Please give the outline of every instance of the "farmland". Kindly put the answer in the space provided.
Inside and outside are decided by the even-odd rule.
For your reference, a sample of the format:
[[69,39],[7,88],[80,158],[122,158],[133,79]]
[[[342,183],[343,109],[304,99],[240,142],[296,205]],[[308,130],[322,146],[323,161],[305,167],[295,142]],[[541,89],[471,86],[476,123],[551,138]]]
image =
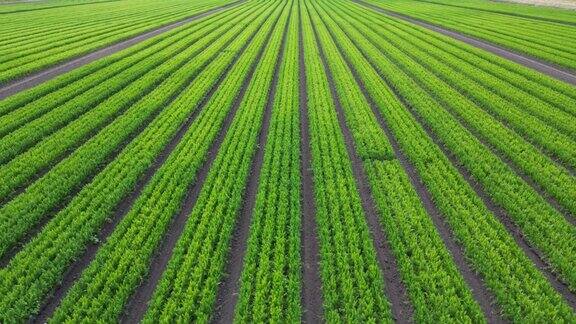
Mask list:
[[479,0],[456,2],[445,0],[173,0],[49,0],[0,3],[0,303],[0,323],[120,322],[309,323],[576,322],[576,46],[576,11]]

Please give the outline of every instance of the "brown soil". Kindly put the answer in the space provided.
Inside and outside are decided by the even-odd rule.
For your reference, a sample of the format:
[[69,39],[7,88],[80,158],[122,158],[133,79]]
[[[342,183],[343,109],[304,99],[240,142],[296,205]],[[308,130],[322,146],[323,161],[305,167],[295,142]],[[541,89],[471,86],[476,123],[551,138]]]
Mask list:
[[[314,188],[312,169],[312,158],[310,136],[309,131],[308,106],[306,71],[304,59],[302,27],[302,22],[300,17],[299,24],[299,33],[298,37],[299,47],[299,95],[300,115],[300,126],[301,176],[302,222],[301,234],[302,272],[303,283],[301,300],[303,309],[302,320],[305,323],[320,323],[323,319],[323,306],[320,273],[320,252],[319,248],[317,224],[315,218],[316,212]],[[298,2],[298,9],[300,13],[300,2]]]

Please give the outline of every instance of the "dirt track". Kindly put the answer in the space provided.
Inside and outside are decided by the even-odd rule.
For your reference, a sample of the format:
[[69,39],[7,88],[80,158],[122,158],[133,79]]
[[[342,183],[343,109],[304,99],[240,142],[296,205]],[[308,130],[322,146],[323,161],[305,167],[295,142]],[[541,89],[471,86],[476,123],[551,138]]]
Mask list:
[[453,38],[468,44],[487,51],[504,58],[540,72],[554,78],[576,86],[576,74],[554,66],[552,64],[543,62],[531,57],[508,50],[492,44],[488,42],[481,40],[426,22],[410,17],[406,15],[391,11],[366,3],[360,0],[351,0],[361,5],[384,14],[410,22],[417,25]]
[[85,55],[70,60],[18,80],[8,83],[0,88],[0,100],[17,93],[33,87],[41,83],[54,78],[60,75],[90,63],[106,56],[111,55],[136,44],[193,21],[232,7],[244,1],[240,0],[221,7],[215,8],[207,11],[161,27],[138,35],[123,41],[119,42]]

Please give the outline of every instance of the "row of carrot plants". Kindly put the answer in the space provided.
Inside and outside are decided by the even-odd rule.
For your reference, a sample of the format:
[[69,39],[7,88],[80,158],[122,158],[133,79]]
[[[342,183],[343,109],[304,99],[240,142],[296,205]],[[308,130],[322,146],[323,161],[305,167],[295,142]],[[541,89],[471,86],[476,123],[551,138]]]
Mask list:
[[[245,21],[249,25],[248,30],[255,35],[252,42],[243,34],[233,46],[240,49],[248,42],[248,46],[221,84],[162,166],[157,171],[115,230],[98,252],[90,265],[71,289],[54,315],[53,320],[58,322],[64,319],[77,320],[103,319],[112,321],[118,318],[131,295],[150,269],[150,261],[156,249],[165,237],[169,225],[172,219],[180,210],[189,187],[193,185],[198,171],[206,159],[208,151],[222,127],[226,117],[230,112],[242,85],[255,65],[270,32],[282,9],[278,3],[274,3],[261,14]],[[186,106],[189,101],[181,101],[179,105]],[[197,96],[192,88],[189,96]]]
[[[155,15],[154,19],[163,18],[170,11],[174,10],[174,5],[164,7],[154,6],[156,7],[149,6],[146,8],[140,8],[139,12],[134,10],[138,10],[135,5],[127,14],[119,15],[109,11],[109,17],[95,21],[94,17],[83,21],[77,20],[77,24],[63,27],[53,21],[50,25],[52,26],[52,30],[45,30],[26,31],[31,34],[24,38],[21,30],[18,34],[18,40],[13,38],[0,43],[0,54],[4,55],[0,61],[3,63],[24,56],[38,53],[45,50],[49,50],[53,47],[60,46],[64,46],[76,42],[81,44],[85,38],[103,35],[110,35],[123,29],[130,23],[136,26],[151,19],[150,14]],[[196,8],[200,10],[205,7],[210,7],[210,1],[206,1]],[[23,42],[22,39],[28,39],[28,42]],[[57,34],[62,38],[54,38]],[[52,47],[49,41],[52,41]]]
[[353,175],[351,163],[335,109],[335,104],[331,95],[329,83],[321,60],[318,46],[309,16],[301,2],[301,16],[302,44],[306,74],[307,108],[307,116],[301,116],[309,119],[311,151],[318,237],[320,253],[320,276],[322,283],[324,318],[327,322],[392,322],[392,316],[389,303],[384,293],[385,289],[381,270],[377,261],[375,248],[369,231],[357,186]]
[[[424,28],[419,28],[411,23],[399,20],[387,20],[390,25],[416,39],[426,41],[428,45],[440,50],[456,60],[475,67],[477,73],[488,76],[493,76],[536,99],[535,104],[543,104],[547,109],[538,113],[548,113],[555,110],[561,111],[572,116],[576,116],[576,94],[573,93],[572,86],[561,81],[554,79],[539,72],[465,43],[457,41],[450,37]],[[375,17],[377,13],[373,12],[365,12],[368,16]],[[492,89],[502,95],[508,95],[497,89]],[[473,79],[480,79],[476,75],[469,74]]]
[[[414,79],[433,95],[448,111],[476,134],[492,148],[510,160],[521,173],[527,175],[553,197],[573,215],[576,215],[576,180],[568,170],[573,170],[576,153],[576,142],[566,137],[560,137],[558,133],[552,135],[544,129],[535,127],[528,118],[512,111],[511,105],[504,105],[495,98],[491,97],[488,92],[483,92],[481,88],[472,84],[463,92],[462,87],[469,82],[466,76],[450,77],[451,81],[445,81],[431,71],[446,70],[444,61],[435,61],[424,63],[430,59],[428,54],[411,48],[402,51],[399,47],[410,47],[398,44],[407,42],[403,40],[395,44],[387,40],[394,38],[395,32],[389,32],[384,29],[377,27],[366,32],[366,36],[371,39],[374,43],[378,42],[378,47],[401,59],[396,60],[401,68],[410,72]],[[520,135],[507,128],[508,124],[525,125],[534,137],[548,138],[549,142],[553,143],[567,160],[568,167],[562,167],[529,143]],[[500,122],[481,108],[499,111],[498,114],[509,116],[504,122]],[[481,103],[476,104],[464,94],[474,97],[483,96]],[[364,24],[365,28],[369,28],[368,24]],[[382,42],[385,34],[386,41]],[[414,41],[409,37],[410,42]]]
[[[488,34],[502,36],[520,43],[534,40],[534,44],[541,46],[545,50],[549,50],[553,53],[559,50],[574,53],[573,49],[567,48],[561,42],[574,38],[574,30],[569,26],[561,25],[521,18],[510,18],[509,16],[497,15],[490,13],[479,13],[469,10],[463,10],[459,8],[450,8],[443,13],[448,14],[443,17],[436,10],[438,6],[434,5],[433,12],[427,13],[427,17],[441,20],[446,18],[456,25],[460,25],[465,21],[486,22],[491,21],[495,24],[491,26],[481,26],[481,28],[474,28],[474,30],[483,31]],[[503,26],[501,34],[495,33],[495,27],[509,21],[508,25]],[[538,38],[546,35],[547,32],[549,36],[547,39],[542,38]],[[523,29],[521,33],[517,32],[519,28]],[[474,17],[469,17],[471,13]],[[456,16],[460,13],[460,17]],[[555,33],[551,33],[552,29]]]
[[[99,229],[112,214],[117,205],[133,190],[138,180],[153,163],[183,123],[198,106],[209,91],[223,75],[232,61],[237,57],[255,32],[262,20],[260,16],[269,14],[270,10],[263,12],[257,9],[252,15],[246,16],[246,20],[259,19],[237,36],[235,42],[230,45],[225,55],[220,55],[198,76],[197,81],[190,86],[147,127],[142,134],[135,138],[119,156],[78,193],[73,200],[46,225],[44,229],[13,258],[5,269],[0,270],[3,279],[0,288],[3,297],[0,302],[4,311],[1,318],[15,318],[26,317],[37,311],[39,304],[62,277],[69,266],[83,251],[88,243],[97,235]],[[132,212],[127,217],[136,217]],[[196,136],[200,133],[192,131]]]
[[[193,21],[188,24],[175,28],[160,35],[141,42],[119,52],[102,58],[86,65],[75,69],[54,79],[48,80],[35,87],[12,95],[0,101],[0,117],[20,109],[28,109],[28,114],[36,111],[45,112],[88,90],[96,84],[108,79],[138,61],[142,60],[185,37],[206,27],[207,21],[218,21],[240,9],[235,8],[223,12]],[[131,60],[129,64],[124,64],[124,59]],[[27,106],[36,101],[36,106],[31,107]],[[38,103],[42,100],[42,104]]]
[[[110,22],[116,19],[131,19],[141,11],[147,15],[149,11],[155,7],[153,1],[144,1],[134,2],[129,5],[129,1],[122,4],[97,4],[94,2],[84,4],[89,6],[82,6],[70,7],[66,9],[54,10],[30,10],[25,13],[21,13],[10,15],[2,14],[12,19],[1,27],[3,32],[0,42],[1,45],[13,44],[27,37],[33,39],[37,37],[54,34],[58,31],[66,31],[72,29],[81,30],[85,26],[96,26],[101,23]],[[179,7],[183,4],[178,0],[160,7],[170,9],[175,7]],[[106,15],[102,12],[94,12],[95,9],[106,11]],[[47,25],[55,26],[53,30],[46,28]],[[28,29],[23,23],[28,22]]]
[[[568,44],[572,43],[576,37],[576,30],[570,26],[559,25],[545,21],[531,20],[527,21],[523,18],[506,17],[498,21],[498,14],[486,13],[480,13],[466,9],[454,8],[449,8],[439,5],[427,3],[409,2],[401,3],[397,2],[389,3],[371,0],[369,3],[383,8],[404,14],[488,41],[565,67],[571,69],[576,68],[575,60],[576,52]],[[485,16],[490,23],[482,22],[481,16]]]
[[[235,37],[243,26],[238,24],[235,29],[225,25],[221,31],[225,34],[214,34],[214,40],[207,36],[205,40],[213,43],[193,60],[188,56],[176,57],[169,61],[168,68],[173,64],[184,64],[167,78],[151,92],[132,106],[121,116],[108,125],[98,134],[85,143],[40,179],[27,188],[25,192],[17,196],[0,209],[0,226],[3,230],[0,239],[2,249],[0,255],[17,242],[36,224],[44,218],[48,217],[51,210],[61,205],[63,200],[72,193],[88,178],[104,165],[109,157],[123,145],[154,116],[159,112],[192,81],[213,57],[217,55],[227,43]],[[44,155],[35,155],[32,160],[44,161]],[[58,146],[62,139],[53,142]],[[18,167],[12,174],[18,175]]]
[[[504,82],[499,74],[496,74],[492,71],[478,71],[475,65],[467,62],[456,56],[448,55],[441,49],[435,49],[446,47],[450,43],[459,43],[454,40],[449,41],[438,47],[430,45],[426,40],[421,41],[406,49],[406,53],[414,47],[433,55],[436,60],[440,60],[453,69],[443,72],[445,79],[454,78],[459,74],[473,80],[462,79],[471,84],[478,83],[478,86],[470,85],[461,85],[461,91],[473,98],[477,96],[476,102],[483,104],[487,95],[479,96],[479,91],[489,91],[494,93],[502,99],[491,99],[496,104],[502,106],[498,111],[506,113],[509,109],[519,115],[539,119],[571,137],[576,137],[576,126],[574,126],[574,116],[562,110],[567,109],[576,109],[574,102],[571,103],[571,107],[564,107],[557,105],[551,105],[538,99],[538,94],[530,95],[523,91],[524,85],[520,83],[513,87]],[[411,32],[426,31],[426,29],[393,19],[388,19],[381,15],[368,11],[370,20],[380,24],[392,33],[400,33],[392,41],[397,43],[407,38],[414,40],[413,36],[408,36]],[[516,129],[521,129],[517,122],[509,121]],[[486,108],[496,108],[486,105]],[[436,63],[431,67],[438,67]],[[470,91],[471,87],[477,91]],[[429,30],[427,34],[434,33]],[[458,86],[457,82],[452,84]],[[535,123],[531,120],[531,124]]]
[[[414,166],[433,198],[434,202],[445,218],[473,267],[479,272],[503,309],[505,316],[515,321],[560,319],[573,320],[574,315],[570,308],[518,246],[504,227],[488,209],[472,188],[448,159],[411,112],[415,111],[457,156],[480,149],[479,143],[449,116],[437,116],[443,109],[423,90],[374,45],[359,32],[362,27],[360,22],[342,15],[342,10],[333,5],[327,5],[338,28],[354,45],[362,55],[352,53],[349,46],[341,45],[378,108],[402,149]],[[485,170],[500,171],[485,158],[494,159],[492,154],[484,151],[475,156],[474,162]],[[571,236],[562,234],[555,247],[563,250],[570,249],[566,238]],[[399,103],[396,94],[405,102],[405,106]],[[516,199],[519,195],[513,194],[509,198]],[[562,231],[570,230],[569,223]],[[514,214],[515,220],[522,215]],[[490,176],[491,181],[499,178]],[[462,162],[469,168],[470,163]],[[550,227],[542,227],[543,232]],[[540,223],[541,218],[533,221]]]
[[[241,20],[246,13],[242,10],[229,20],[217,21],[217,28],[195,36],[196,42],[191,44],[187,43],[164,49],[160,54],[158,59],[162,60],[171,57],[157,67],[151,70],[119,92],[53,134],[44,138],[37,144],[0,167],[0,201],[7,198],[14,191],[33,180],[37,174],[55,164],[69,152],[73,152],[77,145],[84,143],[91,136],[99,132],[117,117],[129,112],[131,107],[135,105],[150,93],[167,78],[201,52],[208,57],[215,53],[234,37],[234,33],[227,31]],[[168,82],[172,88],[172,92],[166,92],[167,98],[173,97],[177,90],[183,86],[185,81],[190,79],[195,75],[190,73],[185,77],[174,81]],[[217,39],[219,47],[213,44]],[[98,156],[92,156],[93,160]],[[111,150],[115,147],[110,145]]]
[[[1,134],[10,133],[3,137],[0,143],[0,161],[4,162],[13,157],[58,129],[90,110],[98,110],[97,105],[101,109],[107,108],[111,102],[117,101],[119,96],[125,103],[119,106],[124,107],[132,101],[137,100],[139,94],[148,92],[158,81],[150,80],[141,86],[135,81],[142,77],[147,80],[146,75],[153,75],[160,81],[163,74],[151,72],[151,70],[168,66],[174,68],[179,66],[170,64],[167,59],[182,52],[200,51],[203,45],[209,44],[202,39],[209,32],[213,31],[208,26],[208,30],[200,29],[168,47],[162,49],[143,59],[136,61],[130,59],[123,62],[125,67],[121,72],[102,82],[95,84],[86,91],[63,104],[47,111],[42,106],[43,101],[36,101],[34,105],[29,105],[3,117],[1,121],[3,126]],[[140,91],[133,91],[133,87],[138,87]],[[33,119],[43,112],[47,112],[35,119]],[[127,93],[133,95],[128,97]],[[34,109],[40,106],[40,109]]]
[[[528,241],[539,250],[557,273],[572,287],[576,287],[576,276],[571,269],[576,265],[571,255],[576,247],[576,228],[564,217],[574,217],[570,215],[563,215],[551,206],[529,185],[477,138],[470,132],[470,128],[506,154],[513,161],[532,178],[544,184],[552,194],[574,214],[575,206],[575,180],[564,170],[558,168],[538,155],[506,132],[506,128],[492,124],[488,118],[472,106],[466,104],[466,100],[437,80],[418,64],[392,46],[388,46],[386,40],[378,34],[370,30],[362,21],[355,25],[374,45],[389,56],[394,64],[393,68],[410,76],[411,80],[426,92],[435,105],[442,108],[434,111],[434,116],[428,113],[418,112],[422,118],[444,120],[442,124],[436,125],[429,121],[431,128],[437,132],[443,142],[451,149],[458,159],[463,164],[497,204],[504,208],[512,219],[522,230]],[[457,143],[468,137],[473,145],[466,147]],[[552,179],[542,179],[535,169],[548,175]],[[524,157],[523,162],[513,157],[514,153]],[[437,127],[451,132],[438,131]],[[457,132],[461,133],[459,141],[456,136]],[[561,193],[557,188],[566,188]]]
[[21,12],[41,10],[45,9],[54,8],[58,8],[77,5],[82,5],[90,3],[105,2],[110,0],[59,0],[54,2],[52,1],[44,3],[15,2],[9,3],[5,3],[0,9],[0,14],[12,13]]
[[[201,13],[224,3],[219,0],[212,2],[212,6],[207,6],[203,3],[195,4],[191,8],[185,9],[181,8],[165,14],[163,10],[150,10],[151,17],[139,24],[131,21],[123,24],[122,18],[114,23],[124,27],[99,35],[91,35],[99,29],[92,29],[93,32],[84,33],[81,37],[86,39],[70,41],[66,37],[66,33],[58,34],[51,37],[46,37],[50,40],[49,47],[41,51],[27,55],[19,54],[25,52],[20,50],[15,58],[6,62],[0,63],[0,70],[3,74],[0,78],[0,84],[7,82],[63,61],[69,58],[80,55],[115,42],[143,32],[155,27],[195,14]],[[55,40],[63,38],[61,44]],[[108,27],[110,23],[102,25],[104,28]]]
[[[576,117],[546,103],[517,88],[504,83],[499,77],[480,71],[472,64],[461,64],[460,59],[451,55],[447,55],[441,49],[428,45],[426,41],[417,40],[405,32],[395,28],[393,20],[381,21],[383,27],[394,37],[389,39],[391,43],[413,58],[417,57],[429,70],[458,91],[469,98],[478,106],[482,108],[537,146],[560,160],[571,168],[576,168]],[[414,42],[407,44],[406,39]]]
[[314,3],[315,9],[310,9],[323,51],[323,56],[330,52],[329,66],[348,126],[355,140],[355,147],[363,163],[363,167],[369,181],[372,194],[376,201],[381,222],[398,263],[401,276],[407,287],[410,298],[415,310],[414,318],[415,322],[444,322],[448,321],[467,322],[485,322],[482,312],[477,304],[439,234],[423,206],[405,171],[402,167],[387,137],[375,116],[370,104],[342,55],[341,51],[332,38],[331,33],[337,34],[336,38],[354,55],[361,55],[351,42],[338,29],[327,15],[324,9]]
[[[240,209],[244,198],[246,185],[251,172],[254,157],[265,114],[269,113],[271,96],[274,85],[272,81],[281,57],[280,52],[293,2],[287,2],[285,7],[243,98],[241,103],[199,194],[198,200],[189,215],[185,228],[175,247],[168,265],[157,286],[144,319],[148,323],[163,322],[196,321],[202,323],[209,321],[212,316],[219,284],[223,276],[223,270],[229,255],[228,251]],[[260,137],[268,136],[261,133]]]
[[264,159],[259,179],[259,184],[250,230],[240,283],[239,297],[235,312],[235,322],[244,323],[254,323],[266,321],[292,323],[300,321],[302,313],[301,306],[301,257],[300,246],[301,212],[300,197],[301,193],[300,156],[299,72],[298,41],[298,5],[293,5],[287,32],[283,57],[279,63],[278,82],[272,109],[267,143],[264,149]]
[[[472,55],[458,49],[459,42],[445,38],[441,41],[435,40],[431,32],[405,22],[387,19],[385,23],[382,19],[372,21],[380,24],[384,27],[389,27],[390,31],[398,33],[401,39],[409,38],[417,42],[417,48],[425,50],[435,58],[442,61],[460,73],[480,84],[485,88],[497,94],[511,103],[515,103],[519,108],[506,106],[508,109],[529,119],[532,124],[539,119],[552,125],[559,130],[574,138],[574,127],[570,121],[574,118],[574,113],[576,109],[576,101],[572,100],[557,101],[549,97],[557,95],[541,84],[539,90],[533,89],[533,85],[521,81],[509,72],[492,65],[488,68],[485,61],[478,55]],[[516,123],[512,123],[515,129],[522,130],[521,126]],[[375,13],[370,17],[377,17]],[[532,141],[538,141],[535,137]]]
[[[143,11],[141,15],[134,15],[134,17],[118,17],[115,23],[107,22],[102,22],[100,26],[90,26],[86,29],[81,28],[65,31],[63,30],[59,33],[55,33],[56,39],[51,35],[40,35],[28,38],[28,42],[15,43],[0,49],[0,69],[4,66],[11,64],[14,61],[20,61],[20,64],[26,64],[31,57],[41,54],[43,56],[53,55],[55,49],[60,48],[64,50],[85,45],[87,40],[91,39],[97,41],[102,37],[113,37],[127,29],[131,29],[137,27],[142,22],[146,23],[149,19],[148,12]],[[160,14],[158,18],[163,18],[164,14]],[[57,26],[53,26],[54,29],[58,30]],[[159,8],[155,8],[157,13]]]

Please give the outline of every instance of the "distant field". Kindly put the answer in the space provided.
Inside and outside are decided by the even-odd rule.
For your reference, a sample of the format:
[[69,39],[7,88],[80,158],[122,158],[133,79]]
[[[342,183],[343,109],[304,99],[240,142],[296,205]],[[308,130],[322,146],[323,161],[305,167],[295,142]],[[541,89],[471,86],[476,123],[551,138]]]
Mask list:
[[576,49],[576,19],[564,10],[476,0],[246,0],[161,1],[157,0],[80,1],[48,0],[43,3],[0,5],[0,90],[0,323],[90,322],[333,323],[575,323],[576,319]]
[[538,6],[553,7],[569,9],[573,10],[576,9],[576,1],[572,0],[504,0],[504,1],[516,3],[533,5]]

